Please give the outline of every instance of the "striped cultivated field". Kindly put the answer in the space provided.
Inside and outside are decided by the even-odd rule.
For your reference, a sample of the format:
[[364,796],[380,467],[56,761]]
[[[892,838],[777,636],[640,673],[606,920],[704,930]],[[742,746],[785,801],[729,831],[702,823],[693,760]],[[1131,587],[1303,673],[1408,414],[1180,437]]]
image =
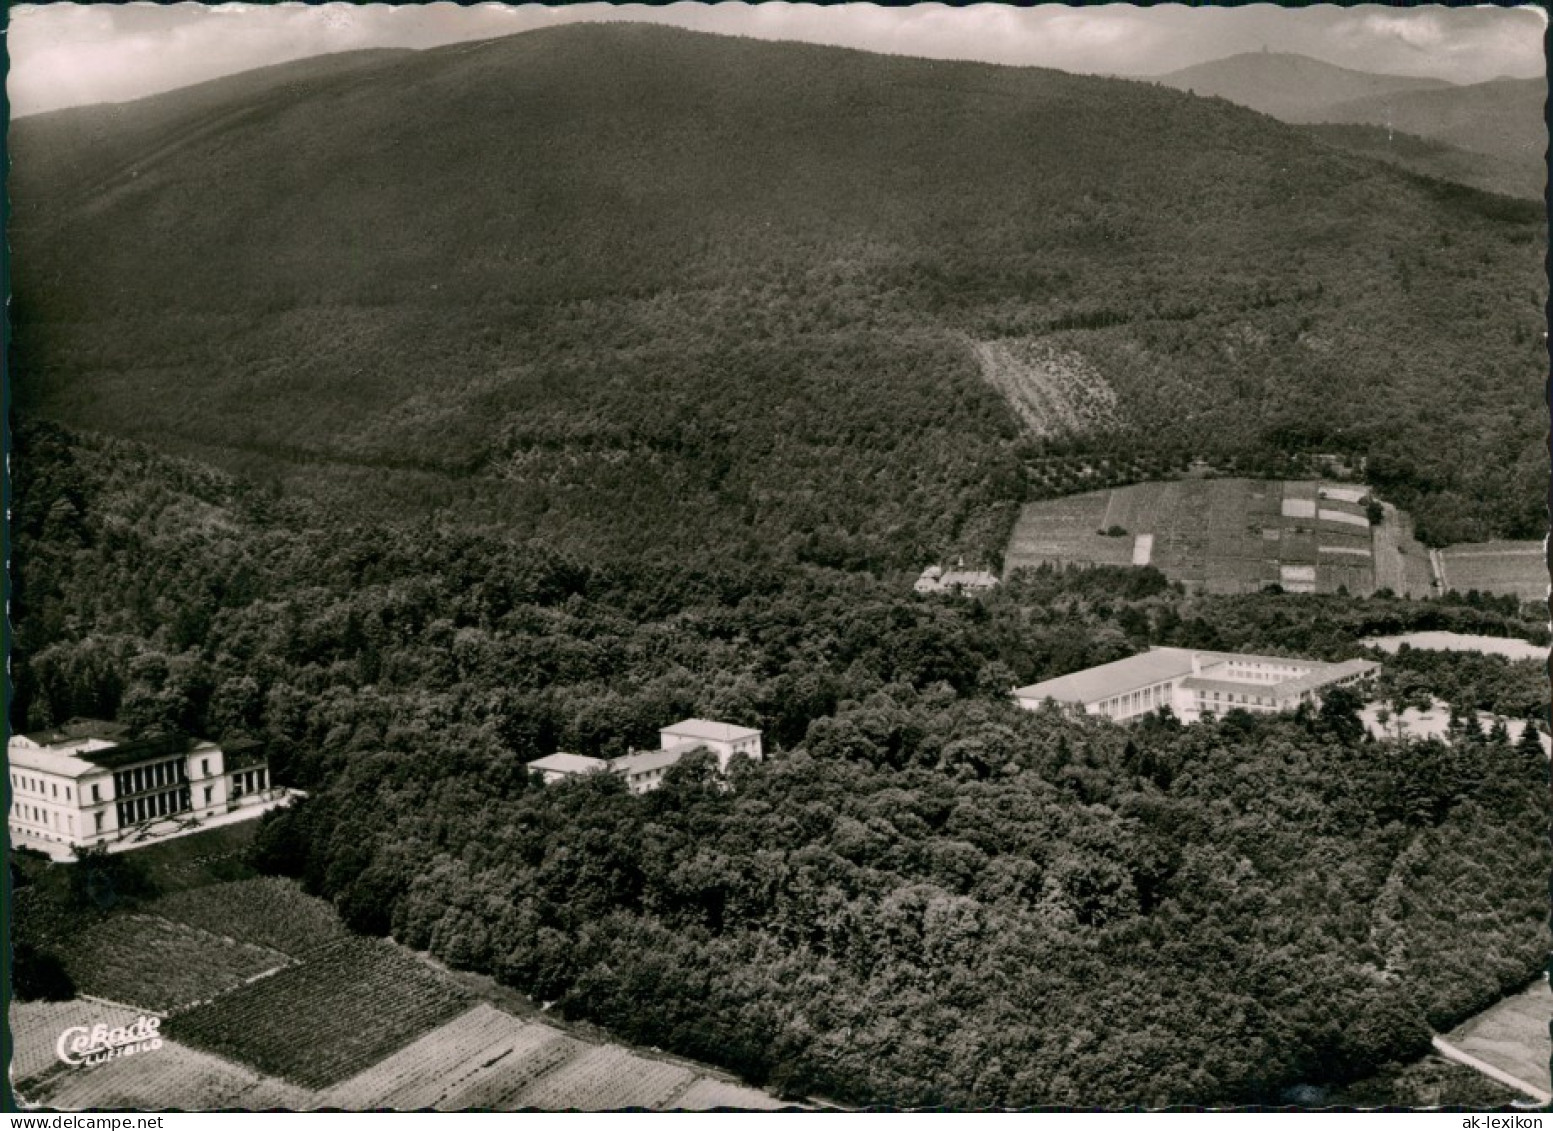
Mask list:
[[1377,588],[1390,590],[1396,594],[1413,598],[1424,598],[1440,593],[1428,549],[1414,538],[1414,524],[1411,514],[1384,503],[1385,518],[1381,524],[1373,528],[1376,580]]
[[347,937],[348,933],[329,902],[304,894],[296,881],[272,876],[189,889],[155,901],[148,909],[166,919],[224,937],[267,948],[297,959],[318,947]]
[[767,1110],[782,1106],[767,1094],[698,1073],[685,1065],[646,1058],[614,1045],[595,1045],[572,1038],[546,1024],[524,1021],[482,1003],[363,1072],[320,1094],[320,1105],[351,1110],[384,1109],[596,1111],[630,1109],[670,1110],[721,1107]]
[[311,1093],[209,1054],[190,1049],[174,1041],[164,1040],[160,1048],[90,1067],[72,1069],[48,1079],[40,1089],[27,1097],[31,1102],[66,1110],[97,1108],[146,1111],[243,1109],[252,1111],[276,1109],[299,1110],[314,1106]]
[[[571,1036],[556,1026],[515,1016],[484,1001],[497,991],[475,989],[391,941],[350,935],[327,902],[305,895],[294,881],[241,873],[228,882],[195,882],[202,873],[185,868],[189,883],[135,911],[109,916],[54,944],[84,997],[65,1002],[12,1002],[9,1011],[12,1085],[23,1104],[65,1110],[426,1110],[774,1109],[783,1106],[767,1094],[711,1075],[709,1069]],[[55,1051],[62,1033],[75,1027],[129,1027],[144,1013],[162,1013],[161,1046],[93,1064],[65,1064]],[[168,868],[185,862],[167,851]],[[225,869],[230,861],[222,855],[210,866]]]
[[353,937],[328,945],[310,954],[306,961],[232,991],[203,1006],[169,1019],[166,1033],[187,1044],[244,1063],[258,1071],[310,1088],[322,1088],[354,1075],[468,1008],[468,995],[449,978],[386,941]]
[[1540,601],[1546,598],[1549,586],[1549,573],[1546,555],[1540,542],[1496,542],[1453,545],[1439,552],[1443,587],[1463,593],[1474,591],[1515,596],[1524,601]]
[[1549,1072],[1553,1049],[1549,1031],[1549,1018],[1553,1013],[1553,994],[1546,979],[1540,977],[1531,987],[1519,994],[1506,998],[1464,1023],[1446,1036],[1452,1045],[1545,1093],[1553,1089],[1553,1075]]
[[1119,424],[1116,394],[1101,373],[1083,357],[1038,338],[1013,338],[971,342],[971,348],[984,379],[1004,396],[1031,434],[1038,436],[1079,435],[1105,430]]
[[167,1013],[212,998],[247,981],[286,965],[291,959],[276,951],[152,915],[129,914],[111,917],[79,933],[58,947],[60,956],[80,993],[159,1013]]
[[139,1018],[140,1011],[130,1008],[108,1006],[85,998],[62,1002],[10,1002],[8,1013],[12,1042],[10,1073],[13,1084],[18,1085],[63,1068],[56,1055],[56,1042],[65,1030],[76,1027],[90,1028],[99,1023],[114,1027],[130,1026]]
[[[1152,482],[1025,504],[1006,552],[1003,572],[1038,565],[1153,565],[1175,581],[1216,593],[1254,592],[1274,583],[1289,591],[1373,593],[1378,569],[1399,583],[1408,575],[1398,547],[1404,535],[1378,543],[1367,518],[1362,487],[1307,481],[1279,481],[1227,478]],[[1377,565],[1377,549],[1399,560]]]
[[614,1045],[599,1045],[573,1038],[549,1025],[524,1020],[481,1002],[340,1083],[318,1090],[291,1083],[236,1061],[165,1038],[158,1049],[88,1067],[64,1067],[53,1055],[59,1032],[74,1025],[128,1025],[139,1015],[81,999],[69,1003],[13,1003],[10,1017],[17,1044],[14,1079],[23,1102],[69,1111],[90,1108],[125,1110],[418,1110],[708,1110],[712,1109],[775,1110],[785,1106],[766,1093],[705,1074],[684,1064],[644,1057]]

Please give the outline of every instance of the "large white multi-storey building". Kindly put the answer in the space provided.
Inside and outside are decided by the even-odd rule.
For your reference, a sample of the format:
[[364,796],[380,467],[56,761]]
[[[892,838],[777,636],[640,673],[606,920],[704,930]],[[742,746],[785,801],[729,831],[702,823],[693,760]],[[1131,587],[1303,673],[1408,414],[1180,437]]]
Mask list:
[[1362,659],[1333,663],[1301,659],[1161,647],[1131,657],[1014,690],[1019,705],[1035,710],[1049,700],[1083,712],[1125,721],[1168,706],[1181,721],[1193,722],[1206,713],[1221,715],[1234,708],[1255,712],[1274,712],[1293,708],[1302,702],[1318,703],[1322,689],[1355,685],[1380,670],[1380,664]]
[[80,719],[49,732],[10,736],[6,749],[12,798],[7,821],[13,844],[21,846],[85,846],[116,842],[132,835],[145,840],[177,831],[190,820],[221,816],[245,807],[262,805],[275,796],[265,759],[253,743],[232,743],[224,749],[212,742],[179,736],[124,740],[121,726]]

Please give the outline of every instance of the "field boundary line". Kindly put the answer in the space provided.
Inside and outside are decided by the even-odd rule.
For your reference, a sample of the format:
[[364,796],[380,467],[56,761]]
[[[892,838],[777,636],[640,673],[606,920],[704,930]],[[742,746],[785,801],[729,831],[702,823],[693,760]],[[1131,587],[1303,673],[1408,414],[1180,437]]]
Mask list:
[[76,998],[93,1002],[97,1004],[125,1010],[149,1016],[168,1017],[168,1012],[151,1009],[145,1007],[117,1001],[94,995],[77,992]]
[[1430,548],[1429,553],[1430,564],[1441,594],[1449,592],[1443,558],[1439,550]]
[[1431,1042],[1435,1050],[1445,1057],[1475,1070],[1502,1084],[1528,1095],[1542,1105],[1553,1103],[1553,1094],[1473,1056],[1448,1042],[1442,1036],[1434,1035]]

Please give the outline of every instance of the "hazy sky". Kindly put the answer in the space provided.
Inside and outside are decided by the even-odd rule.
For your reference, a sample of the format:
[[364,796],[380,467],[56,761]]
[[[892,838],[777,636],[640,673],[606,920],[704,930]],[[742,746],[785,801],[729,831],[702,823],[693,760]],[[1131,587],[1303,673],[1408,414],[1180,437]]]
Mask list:
[[1053,67],[1072,71],[1138,75],[1157,74],[1214,58],[1263,48],[1300,53],[1356,69],[1476,82],[1503,75],[1529,77],[1542,74],[1544,17],[1540,8],[1358,6],[1285,9],[1267,3],[1228,8],[1115,4],[1080,8],[1053,4],[1021,9],[986,3],[955,9],[932,3],[892,8],[860,3],[830,6],[768,2],[757,5],[677,3],[659,7],[594,3],[551,7],[539,5],[355,5],[45,4],[13,7],[8,38],[12,64],[7,89],[15,116],[89,102],[126,100],[255,67],[321,53],[369,47],[429,47],[577,20],[640,19],[717,32],[835,44],[902,54]]

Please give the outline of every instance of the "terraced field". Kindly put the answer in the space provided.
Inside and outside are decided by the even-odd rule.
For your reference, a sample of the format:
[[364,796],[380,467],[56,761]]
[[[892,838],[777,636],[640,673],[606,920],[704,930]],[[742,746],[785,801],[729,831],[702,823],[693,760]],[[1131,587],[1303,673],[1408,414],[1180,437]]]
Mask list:
[[667,1104],[678,1091],[692,1081],[694,1073],[675,1065],[642,1059],[618,1047],[604,1046],[588,1050],[556,1068],[517,1094],[515,1106],[551,1111],[570,1110],[614,1110],[630,1107],[655,1107]]
[[1429,597],[1439,592],[1429,552],[1414,536],[1414,523],[1411,515],[1383,502],[1385,517],[1381,524],[1373,528],[1375,572],[1377,588],[1389,589],[1396,594],[1416,598]]
[[586,1048],[583,1044],[547,1026],[534,1026],[529,1029],[512,1035],[510,1052],[497,1059],[482,1062],[478,1071],[466,1074],[459,1084],[441,1097],[437,1105],[448,1110],[509,1110],[522,1106],[520,1099],[550,1072],[570,1061]]
[[697,1080],[682,1092],[673,1105],[676,1110],[703,1111],[719,1108],[728,1108],[746,1110],[779,1110],[783,1104],[764,1093],[709,1077],[704,1077]]
[[216,1055],[165,1038],[161,1048],[94,1066],[67,1068],[53,1058],[53,1045],[61,1029],[74,1024],[129,1023],[134,1017],[90,1001],[30,1003],[12,1007],[11,1018],[19,1049],[15,1080],[24,1102],[66,1110],[93,1108],[148,1111],[244,1109],[441,1110],[709,1110],[715,1108],[774,1110],[786,1106],[765,1093],[701,1073],[685,1065],[642,1057],[614,1045],[596,1045],[569,1037],[549,1025],[524,1021],[482,1002],[341,1083],[319,1091],[293,1084]]
[[[1217,593],[1253,592],[1273,583],[1294,591],[1371,593],[1376,587],[1376,544],[1362,503],[1362,488],[1311,481],[1273,481],[1225,478],[1145,483],[1026,504],[1018,520],[1005,557],[1004,574],[1018,568],[1044,564],[1106,565],[1151,564],[1176,581]],[[1398,565],[1391,571],[1400,577],[1405,567]],[[1390,554],[1400,556],[1392,540]]]

